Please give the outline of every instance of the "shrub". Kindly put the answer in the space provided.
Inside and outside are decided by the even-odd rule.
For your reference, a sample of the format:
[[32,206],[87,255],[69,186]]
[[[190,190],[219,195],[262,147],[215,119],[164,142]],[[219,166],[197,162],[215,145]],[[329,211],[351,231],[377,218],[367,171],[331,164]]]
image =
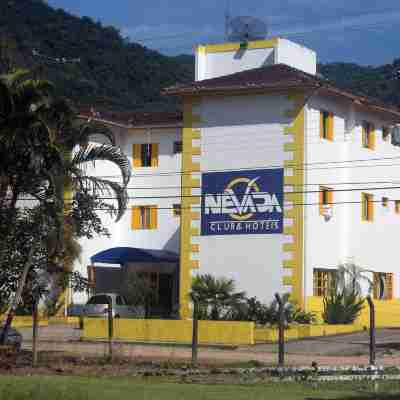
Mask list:
[[358,296],[356,292],[343,290],[342,292],[338,292],[332,291],[328,296],[324,297],[324,310],[322,316],[325,323],[332,324],[351,324],[358,318],[363,308],[364,300],[362,297]]

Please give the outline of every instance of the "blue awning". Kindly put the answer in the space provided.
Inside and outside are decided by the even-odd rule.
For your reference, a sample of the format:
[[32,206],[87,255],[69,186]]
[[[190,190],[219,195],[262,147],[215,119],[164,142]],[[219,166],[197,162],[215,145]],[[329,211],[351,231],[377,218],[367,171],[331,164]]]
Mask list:
[[124,247],[116,247],[98,253],[91,257],[91,263],[119,264],[122,265],[127,263],[142,262],[146,262],[159,263],[164,262],[177,263],[179,260],[179,256],[175,253],[164,250],[158,250]]

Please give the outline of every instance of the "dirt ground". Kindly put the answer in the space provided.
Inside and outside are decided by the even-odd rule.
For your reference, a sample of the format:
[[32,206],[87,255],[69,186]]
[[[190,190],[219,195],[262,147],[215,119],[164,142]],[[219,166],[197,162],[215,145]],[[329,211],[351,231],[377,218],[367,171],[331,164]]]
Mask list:
[[[368,348],[368,332],[346,335],[298,340],[286,343],[286,361],[288,365],[309,366],[312,362],[316,362],[320,365],[367,365],[369,361]],[[74,326],[52,325],[48,327],[40,328],[39,336],[40,340],[39,351],[55,353],[62,353],[85,357],[107,357],[109,349],[108,344],[101,342],[84,342],[80,340],[81,331]],[[199,360],[204,363],[219,364],[225,364],[255,361],[266,364],[276,364],[277,358],[277,344],[260,344],[259,345],[225,349],[208,347],[201,347],[199,351]],[[129,359],[153,361],[171,360],[176,361],[189,361],[191,357],[191,350],[188,346],[154,345],[122,343],[114,343],[113,350],[115,356]],[[400,365],[400,329],[385,329],[377,331],[377,363],[381,365]],[[24,338],[23,349],[31,351],[32,341],[32,334],[31,329],[19,329]]]

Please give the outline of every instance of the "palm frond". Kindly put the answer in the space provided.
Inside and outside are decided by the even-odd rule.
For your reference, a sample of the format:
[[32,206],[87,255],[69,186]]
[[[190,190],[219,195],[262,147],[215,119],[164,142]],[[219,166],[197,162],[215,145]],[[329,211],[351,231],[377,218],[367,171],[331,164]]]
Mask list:
[[78,137],[76,138],[78,143],[85,145],[87,145],[91,137],[95,136],[99,137],[103,137],[109,141],[112,146],[116,146],[115,136],[112,131],[105,126],[105,125],[95,121],[91,121],[89,122],[79,123],[79,126],[77,128]]
[[126,187],[122,187],[119,183],[112,181],[95,177],[96,176],[83,176],[75,175],[72,179],[72,183],[74,187],[78,187],[79,190],[83,190],[90,191],[96,195],[110,195],[111,199],[115,199],[118,203],[116,221],[120,220],[127,209],[128,199]]
[[71,167],[79,167],[84,164],[89,163],[95,165],[96,161],[102,160],[111,162],[119,168],[122,176],[123,186],[126,187],[130,181],[131,175],[131,166],[129,161],[127,157],[122,153],[120,149],[110,145],[90,145],[85,148],[79,149],[74,155],[71,162]]

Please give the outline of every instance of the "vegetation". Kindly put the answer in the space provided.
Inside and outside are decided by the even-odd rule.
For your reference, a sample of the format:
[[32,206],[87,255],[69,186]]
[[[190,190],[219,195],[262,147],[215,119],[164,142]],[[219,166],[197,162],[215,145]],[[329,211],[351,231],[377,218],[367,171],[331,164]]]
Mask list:
[[201,275],[194,278],[190,295],[193,302],[197,302],[199,305],[199,319],[216,320],[224,320],[229,319],[233,309],[239,306],[245,298],[245,293],[236,291],[234,280],[222,277],[220,278],[216,278],[209,274]]
[[148,318],[151,314],[151,310],[153,306],[157,305],[159,299],[158,290],[152,284],[148,276],[138,273],[129,273],[127,277],[124,279],[124,283],[122,288],[122,292],[128,303],[130,305],[138,309],[138,315],[143,314],[140,311],[141,307],[144,311],[145,318]]
[[236,384],[220,384],[216,385],[188,384],[156,380],[147,377],[146,381],[133,378],[82,378],[60,377],[18,377],[8,376],[0,379],[0,397],[9,400],[48,400],[52,399],[67,400],[106,400],[118,398],[122,400],[135,398],[139,399],[166,400],[181,400],[185,399],[218,400],[228,399],[233,400],[259,400],[277,397],[278,392],[280,400],[304,400],[308,399],[321,400],[327,399],[334,400],[393,400],[398,399],[400,391],[399,383],[381,382],[377,390],[377,383],[325,383],[318,385],[289,383],[253,384],[243,384],[244,380],[239,377]]
[[78,105],[126,111],[152,109],[176,109],[176,100],[161,98],[160,89],[181,82],[191,81],[194,75],[194,63],[189,64],[172,57],[167,57],[123,38],[118,30],[94,21],[88,17],[79,18],[59,9],[52,8],[41,0],[6,0],[0,6],[0,25],[2,29],[0,35],[3,42],[3,57],[9,60],[3,68],[8,68],[11,62],[13,67],[24,67],[33,71],[38,77],[45,77],[55,83],[57,95],[68,97]]
[[322,317],[324,321],[329,324],[351,324],[358,318],[364,306],[364,299],[362,295],[362,283],[368,283],[370,292],[373,283],[364,275],[366,271],[359,267],[353,263],[340,264],[337,270],[333,286],[330,290],[327,296],[323,298],[324,309]]
[[[18,286],[9,289],[14,293],[4,332],[0,341],[4,339],[20,301],[29,276],[35,268],[49,272],[71,274],[73,262],[80,253],[80,247],[76,240],[81,237],[91,237],[95,234],[106,234],[107,230],[102,225],[95,210],[102,209],[116,214],[116,220],[120,219],[126,209],[127,200],[126,187],[129,181],[131,172],[129,161],[115,145],[113,135],[103,126],[90,122],[82,122],[68,103],[62,100],[52,100],[50,82],[30,79],[26,71],[17,70],[9,74],[0,76],[0,108],[1,112],[0,127],[0,200],[2,208],[0,227],[2,234],[0,243],[1,265],[2,270],[12,267],[18,276]],[[98,160],[111,162],[118,167],[121,173],[121,182],[107,180],[90,175],[87,164],[95,164]],[[29,217],[34,228],[25,232],[16,230],[20,218],[27,217],[20,212],[26,208],[31,211]],[[91,145],[88,141],[92,135],[103,135],[110,144]],[[105,195],[116,199],[117,207],[101,198]],[[3,261],[12,256],[13,262],[9,264]],[[53,296],[57,297],[58,293],[53,291]],[[27,195],[29,202],[25,203]],[[37,262],[37,252],[40,256]]]
[[[0,7],[0,73],[6,71],[12,67],[23,67],[32,70],[37,77],[45,77],[55,83],[57,95],[70,98],[78,105],[123,111],[148,110],[174,110],[179,106],[176,100],[160,96],[160,90],[168,86],[193,80],[194,76],[194,57],[190,55],[167,57],[124,38],[117,29],[103,25],[87,17],[79,18],[59,9],[53,9],[42,0],[4,0]],[[390,103],[400,106],[400,82],[399,78],[400,58],[389,64],[375,67],[344,63],[320,65],[319,70],[324,77],[341,87],[362,94],[373,96]]]
[[[208,274],[195,277],[192,286],[191,299],[199,304],[199,319],[204,320],[221,320],[244,321],[252,321],[260,325],[276,325],[279,321],[279,308],[276,300],[272,301],[270,305],[263,304],[256,297],[248,298],[244,292],[237,292],[234,280],[225,278],[217,278]],[[314,323],[316,319],[315,314],[304,312],[294,303],[289,300],[289,294],[285,294],[282,299],[285,305],[285,320],[287,324],[293,323],[308,324]]]

